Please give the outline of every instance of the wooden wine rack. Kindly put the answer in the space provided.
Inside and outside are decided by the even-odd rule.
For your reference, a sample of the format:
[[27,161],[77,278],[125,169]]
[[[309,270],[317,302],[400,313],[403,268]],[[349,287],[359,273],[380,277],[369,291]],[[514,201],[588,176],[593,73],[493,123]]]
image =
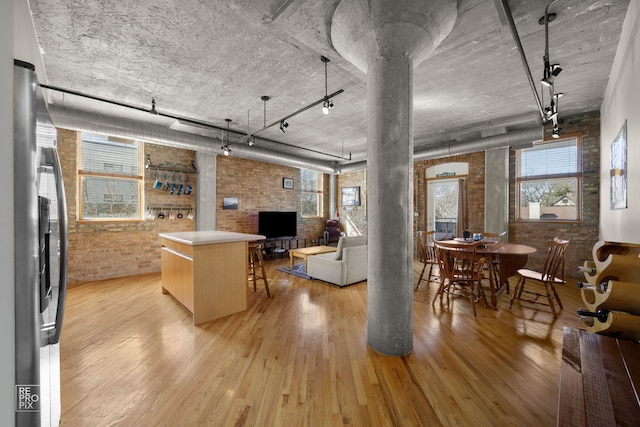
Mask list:
[[599,241],[594,246],[592,252],[594,261],[585,261],[583,269],[587,284],[581,288],[582,299],[590,312],[595,313],[602,311],[607,312],[605,321],[596,317],[583,318],[587,327],[587,331],[634,341],[640,341],[640,244],[623,243]]

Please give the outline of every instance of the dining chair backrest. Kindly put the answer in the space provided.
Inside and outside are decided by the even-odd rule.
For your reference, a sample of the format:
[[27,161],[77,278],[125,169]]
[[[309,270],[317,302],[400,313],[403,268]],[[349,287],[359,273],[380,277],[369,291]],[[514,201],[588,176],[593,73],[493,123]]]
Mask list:
[[483,242],[476,242],[469,244],[462,244],[436,241],[434,244],[439,267],[442,275],[452,281],[461,280],[474,280],[480,277],[484,262],[484,258],[481,258],[475,251]]
[[567,248],[570,242],[567,240],[560,239],[556,236],[554,239],[548,241],[548,251],[542,274],[542,281],[554,281],[556,278],[561,280],[564,284],[565,280],[565,257]]
[[433,244],[435,240],[435,231],[433,230],[431,231],[418,231],[417,239],[418,251],[419,260],[424,263],[435,263],[437,259],[436,257],[435,248]]

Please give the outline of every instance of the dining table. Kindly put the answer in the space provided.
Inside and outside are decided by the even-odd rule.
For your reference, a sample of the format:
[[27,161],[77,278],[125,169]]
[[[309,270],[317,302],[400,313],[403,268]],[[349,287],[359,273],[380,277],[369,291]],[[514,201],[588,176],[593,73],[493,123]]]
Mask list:
[[[481,245],[478,245],[475,249],[477,254],[487,254],[490,258],[492,262],[487,263],[490,270],[489,278],[491,303],[493,308],[497,309],[497,297],[509,289],[508,279],[516,274],[518,270],[524,267],[527,263],[529,255],[536,252],[536,248],[527,245],[514,243],[487,241],[481,241]],[[455,238],[444,242],[460,244],[462,246],[467,245],[471,245],[478,242],[470,239]]]

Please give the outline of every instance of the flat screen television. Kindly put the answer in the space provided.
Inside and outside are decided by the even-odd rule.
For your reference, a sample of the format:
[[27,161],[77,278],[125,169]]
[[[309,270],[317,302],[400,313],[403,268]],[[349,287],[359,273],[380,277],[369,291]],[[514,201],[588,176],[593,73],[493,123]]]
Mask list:
[[264,235],[268,238],[289,237],[293,237],[297,235],[297,212],[269,211],[259,211],[259,234]]

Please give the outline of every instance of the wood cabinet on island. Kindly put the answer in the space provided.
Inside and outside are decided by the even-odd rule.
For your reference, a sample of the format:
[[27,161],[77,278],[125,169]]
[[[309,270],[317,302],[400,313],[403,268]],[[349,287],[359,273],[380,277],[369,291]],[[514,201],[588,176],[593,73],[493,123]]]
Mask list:
[[195,325],[242,311],[247,310],[247,296],[248,242],[262,240],[266,236],[222,231],[196,231],[192,232],[162,233],[159,235],[162,245],[162,293],[169,293],[192,313]]

